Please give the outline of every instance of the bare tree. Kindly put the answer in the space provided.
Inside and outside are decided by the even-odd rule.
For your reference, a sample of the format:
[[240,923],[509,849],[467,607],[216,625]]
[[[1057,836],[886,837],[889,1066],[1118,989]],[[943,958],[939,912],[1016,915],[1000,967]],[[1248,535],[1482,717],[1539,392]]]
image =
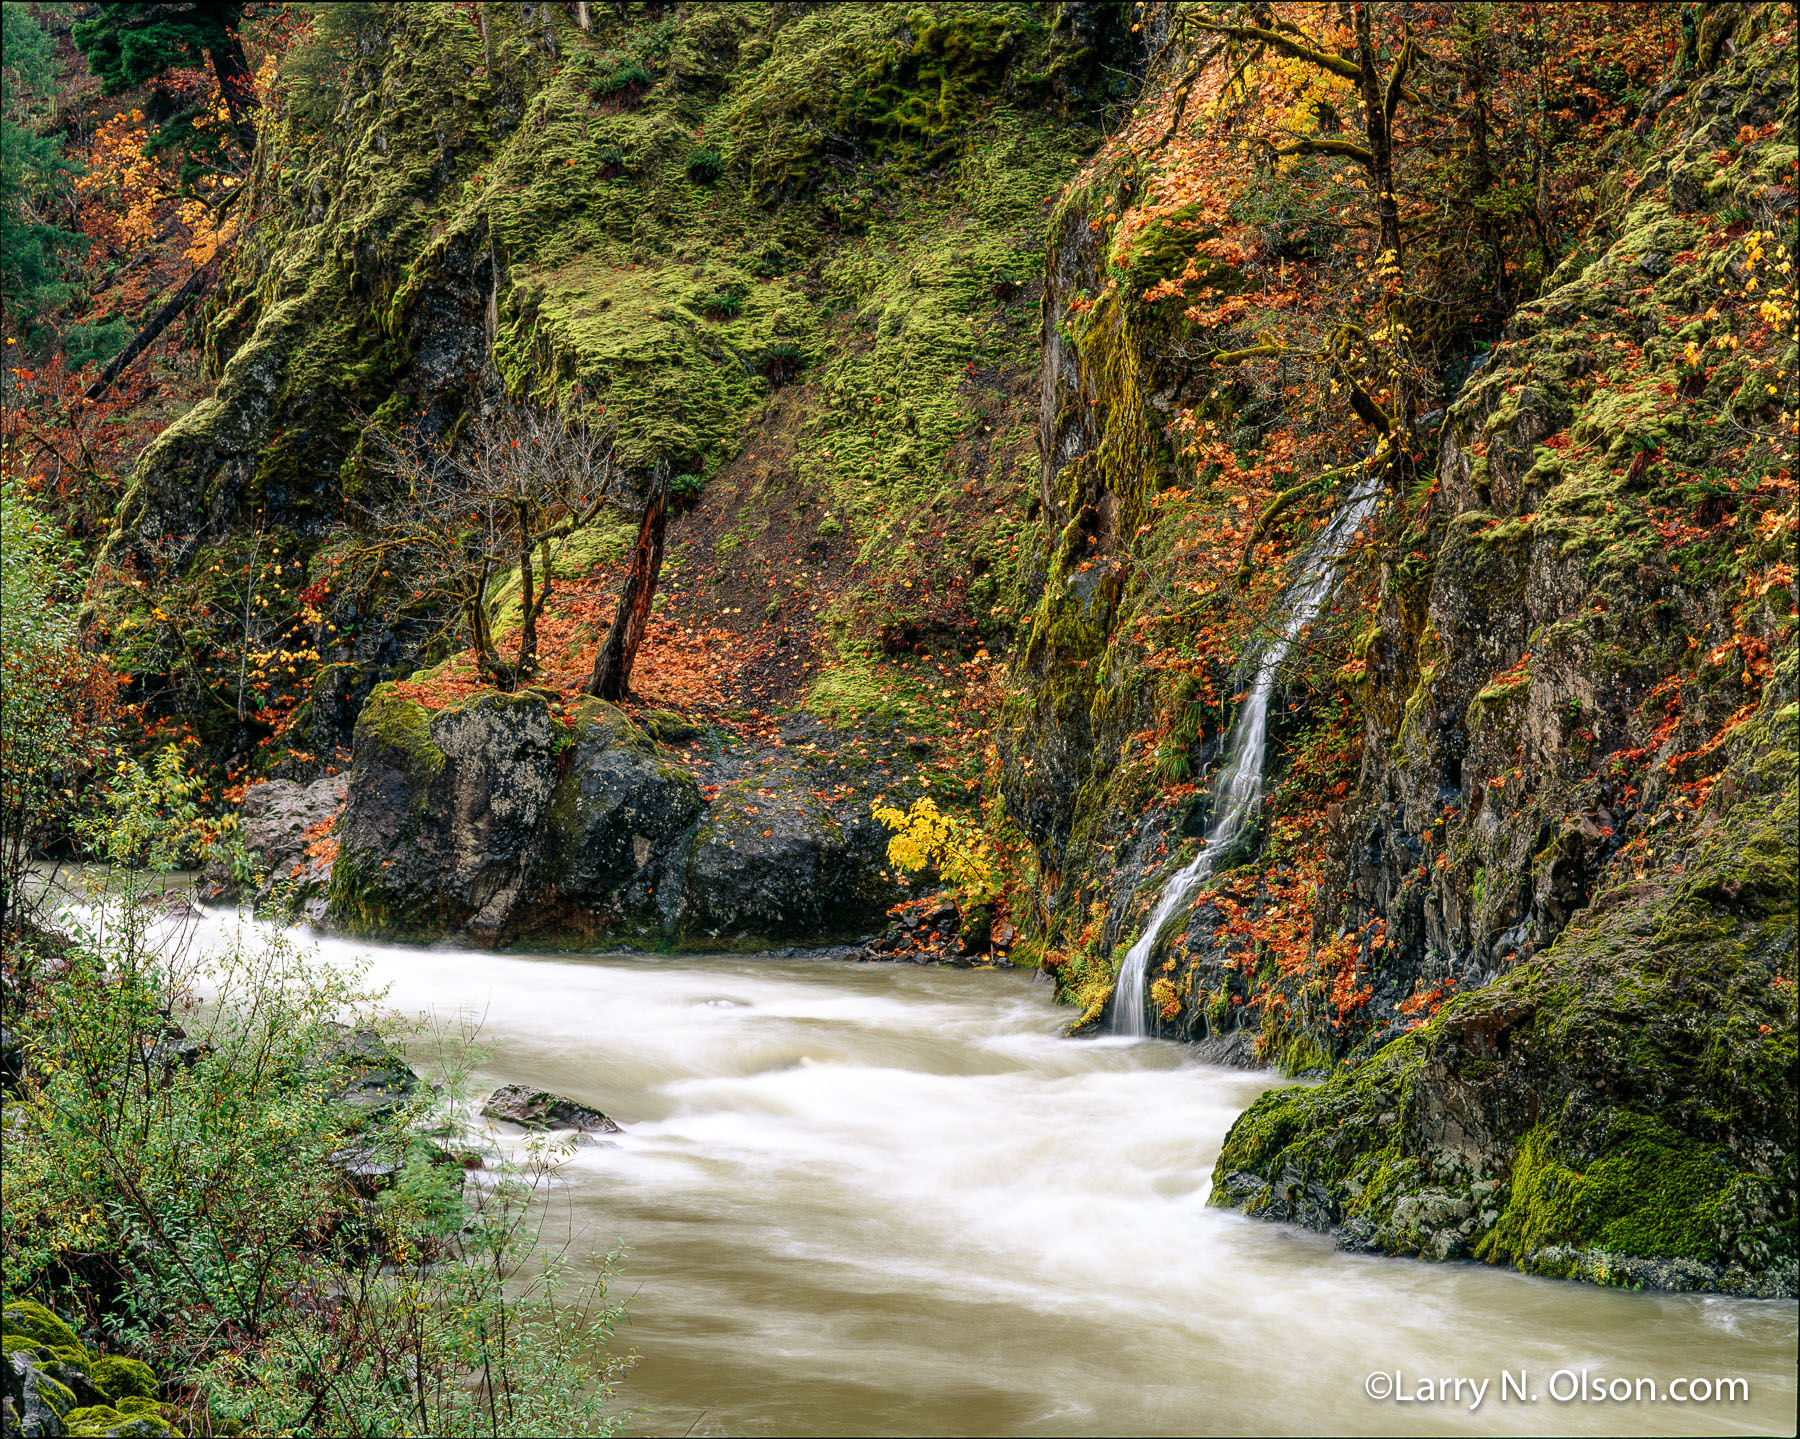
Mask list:
[[[366,581],[397,568],[412,585],[414,600],[446,600],[462,621],[482,677],[502,690],[512,690],[537,675],[537,623],[553,590],[555,552],[561,543],[594,521],[608,500],[617,478],[611,431],[597,427],[565,405],[550,410],[516,406],[472,423],[454,445],[423,435],[415,428],[369,430],[378,461],[390,480],[388,497],[364,507],[368,536],[353,552]],[[513,656],[503,657],[492,614],[495,597],[510,572],[518,576],[521,623]]]

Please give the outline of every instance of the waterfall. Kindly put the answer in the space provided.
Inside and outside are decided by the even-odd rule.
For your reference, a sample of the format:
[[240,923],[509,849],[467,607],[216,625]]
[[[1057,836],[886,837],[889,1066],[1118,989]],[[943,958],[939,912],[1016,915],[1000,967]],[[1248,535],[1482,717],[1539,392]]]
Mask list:
[[1145,976],[1161,930],[1211,874],[1217,858],[1228,852],[1261,801],[1269,703],[1278,672],[1299,632],[1314,619],[1335,586],[1338,561],[1362,522],[1374,511],[1381,492],[1379,479],[1367,478],[1359,481],[1304,556],[1299,578],[1289,591],[1289,612],[1281,633],[1257,658],[1254,681],[1237,717],[1224,769],[1214,786],[1214,816],[1196,857],[1169,880],[1148,923],[1122,963],[1114,992],[1112,1027],[1114,1034],[1142,1038],[1151,1032]]

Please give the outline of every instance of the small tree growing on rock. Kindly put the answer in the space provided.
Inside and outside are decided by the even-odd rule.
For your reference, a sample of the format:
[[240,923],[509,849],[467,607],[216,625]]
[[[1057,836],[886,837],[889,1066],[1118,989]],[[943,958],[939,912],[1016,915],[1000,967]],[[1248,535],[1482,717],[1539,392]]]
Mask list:
[[[451,445],[412,430],[370,429],[379,465],[391,480],[388,497],[363,507],[370,535],[351,552],[365,583],[399,568],[415,599],[444,601],[465,627],[482,678],[503,690],[512,690],[538,674],[538,621],[553,590],[555,552],[560,543],[592,523],[610,497],[617,477],[611,432],[564,407],[544,409],[509,407],[468,427],[462,441]],[[494,602],[511,574],[517,576],[520,622],[512,656],[503,656],[493,620]]]

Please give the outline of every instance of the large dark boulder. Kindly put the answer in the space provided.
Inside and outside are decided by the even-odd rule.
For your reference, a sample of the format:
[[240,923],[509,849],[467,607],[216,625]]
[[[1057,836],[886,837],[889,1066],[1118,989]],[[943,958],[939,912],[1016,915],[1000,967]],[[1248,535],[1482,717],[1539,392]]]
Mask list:
[[838,940],[864,934],[880,923],[887,897],[879,877],[887,834],[874,820],[840,815],[815,795],[803,770],[791,766],[750,776],[717,795],[695,837],[686,867],[682,931],[690,940],[741,940],[755,936],[784,940]]
[[833,808],[802,764],[771,754],[707,805],[693,776],[660,757],[656,743],[618,708],[590,698],[555,714],[546,695],[482,693],[435,711],[390,686],[377,687],[358,722],[348,798],[336,830],[339,850],[331,882],[329,919],[343,928],[378,936],[423,940],[461,934],[486,945],[515,940],[574,945],[610,939],[701,946],[836,941],[877,928],[891,895],[884,875],[885,831],[857,806]]
[[619,710],[597,699],[579,700],[572,716],[573,743],[548,813],[541,854],[530,893],[515,915],[514,929],[521,934],[537,933],[563,942],[613,933],[623,921],[634,920],[637,931],[655,934],[660,924],[656,891],[675,897],[661,881],[672,856],[679,851],[704,807],[699,787],[689,774],[657,759],[654,742]]
[[397,938],[429,939],[460,930],[481,942],[495,943],[529,879],[539,848],[539,832],[556,787],[557,728],[542,695],[482,692],[459,705],[431,710],[384,684],[373,691],[357,723],[349,797],[337,830],[339,845],[330,888],[329,915],[345,928]]

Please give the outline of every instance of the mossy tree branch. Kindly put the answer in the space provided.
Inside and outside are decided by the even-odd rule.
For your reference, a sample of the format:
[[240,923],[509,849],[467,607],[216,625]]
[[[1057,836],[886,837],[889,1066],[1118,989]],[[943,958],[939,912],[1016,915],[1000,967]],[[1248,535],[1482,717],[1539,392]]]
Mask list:
[[1254,550],[1278,517],[1299,501],[1330,486],[1335,480],[1362,467],[1367,461],[1359,460],[1349,464],[1324,471],[1278,494],[1262,509],[1245,542],[1234,581],[1239,586],[1247,583],[1251,575]]

